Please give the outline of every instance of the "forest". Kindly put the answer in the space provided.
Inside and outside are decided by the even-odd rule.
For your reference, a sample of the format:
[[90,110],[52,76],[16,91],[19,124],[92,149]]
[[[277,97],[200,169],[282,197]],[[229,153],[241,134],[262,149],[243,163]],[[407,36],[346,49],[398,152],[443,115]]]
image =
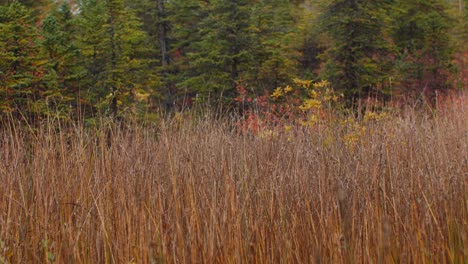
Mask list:
[[468,0],[0,0],[0,263],[298,263],[468,263],[468,158],[467,27]]
[[251,96],[260,96],[271,93],[277,88],[288,84],[295,78],[315,81],[328,80],[334,90],[343,94],[348,106],[364,98],[372,98],[382,102],[412,98],[433,100],[437,93],[463,89],[466,84],[467,7],[464,0],[395,0],[377,1],[345,0],[241,0],[237,1],[223,0],[204,1],[194,0],[141,0],[137,1],[111,0],[52,1],[48,0],[2,0],[0,8],[0,88],[0,108],[2,115],[40,117],[52,113],[67,117],[93,117],[98,115],[129,116],[143,116],[149,113],[177,110],[197,104],[221,104],[230,109],[237,107],[234,99],[239,96],[238,87],[247,87]]

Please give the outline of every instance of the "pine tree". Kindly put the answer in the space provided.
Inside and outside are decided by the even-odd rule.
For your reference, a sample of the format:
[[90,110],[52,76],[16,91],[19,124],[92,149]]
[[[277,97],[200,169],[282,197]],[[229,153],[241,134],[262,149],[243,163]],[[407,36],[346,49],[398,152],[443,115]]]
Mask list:
[[80,47],[84,56],[84,60],[87,70],[86,76],[83,82],[88,90],[87,97],[93,106],[115,116],[126,109],[131,110],[135,105],[135,101],[138,94],[147,93],[152,80],[145,75],[148,61],[142,57],[146,35],[141,29],[141,24],[133,10],[125,6],[122,0],[87,0],[82,2],[80,22],[81,26]]
[[252,72],[255,80],[259,80],[255,84],[259,87],[269,88],[270,90],[289,82],[293,77],[297,76],[297,64],[300,53],[300,48],[299,44],[301,39],[298,25],[301,19],[301,8],[296,4],[291,1],[277,0],[270,1],[260,1],[253,12],[252,25],[251,27],[256,30],[255,38],[258,38],[261,44],[258,48],[256,61],[260,70]]
[[399,59],[400,71],[403,85],[407,89],[420,92],[424,91],[428,92],[440,89],[446,89],[450,87],[448,82],[453,56],[453,51],[449,31],[452,26],[452,21],[446,12],[447,8],[446,2],[442,0],[409,0],[398,2],[400,12],[396,15],[397,26],[393,38],[400,50],[401,56]]
[[333,0],[326,8],[322,18],[322,31],[327,32],[331,40],[331,46],[323,55],[325,62],[325,69],[322,74],[323,78],[328,79],[334,87],[343,92],[351,104],[355,99],[372,94],[378,94],[384,92],[388,89],[389,67],[387,58],[391,47],[385,35],[385,25],[389,23],[385,11],[388,7],[387,1],[367,0]]
[[184,88],[193,89],[198,95],[203,96],[210,95],[217,99],[221,96],[228,97],[233,97],[237,81],[249,76],[247,74],[256,70],[254,61],[255,55],[258,51],[258,39],[256,39],[250,24],[252,4],[246,0],[239,1],[225,0],[215,0],[209,3],[201,3],[205,9],[207,14],[198,25],[198,30],[197,34],[200,38],[194,42],[188,44],[187,55],[189,62],[188,76],[179,85]]
[[79,88],[79,80],[83,70],[79,65],[79,50],[77,46],[77,40],[75,36],[77,31],[75,19],[71,12],[71,8],[67,1],[63,1],[56,9],[52,10],[48,16],[42,22],[41,31],[42,39],[41,44],[44,56],[47,60],[47,73],[44,77],[44,81],[46,82],[48,89],[47,93],[51,96],[55,96],[57,106],[72,106],[76,109],[78,100]]
[[326,35],[321,33],[320,28],[316,25],[319,25],[319,19],[321,14],[318,1],[314,0],[307,0],[300,6],[302,7],[300,16],[300,20],[297,25],[300,38],[298,40],[299,46],[298,50],[300,54],[298,60],[300,76],[304,79],[308,79],[310,80],[317,79],[320,72],[321,63],[320,56],[325,50],[328,44]]
[[466,65],[468,61],[468,56],[464,55],[468,52],[468,0],[452,0],[454,7],[453,16],[456,20],[456,24],[453,28],[452,33],[454,36],[454,43],[456,48],[455,55],[457,59],[457,64],[459,75],[458,79],[456,84],[459,89],[463,89],[466,85],[466,81],[468,78],[467,74]]
[[44,12],[46,8],[50,3],[52,1],[46,0],[0,0],[0,5],[8,6],[9,5],[13,3],[18,3],[20,4],[28,10],[30,14],[30,17],[34,19],[34,20],[38,20],[40,17]]
[[[209,6],[206,2],[195,0],[175,0],[166,2],[166,12],[165,21],[169,28],[168,36],[169,42],[169,53],[170,62],[164,73],[163,80],[163,84],[167,90],[165,99],[167,108],[171,108],[173,104],[179,104],[197,93],[198,88],[190,84],[190,80],[195,74],[195,67],[191,62],[191,54],[199,52],[197,44],[202,40],[202,27],[201,22],[206,19],[209,13]],[[162,22],[159,18],[157,21]]]
[[171,72],[171,66],[172,62],[171,55],[171,45],[170,32],[171,22],[168,17],[167,3],[170,3],[166,0],[144,0],[134,4],[143,23],[143,30],[148,33],[147,46],[150,47],[147,51],[148,57],[152,58],[151,67],[155,70],[151,73],[158,76],[155,86],[158,90],[157,97],[164,100],[165,108],[170,108],[173,103],[174,84],[169,79]]
[[19,111],[30,112],[36,115],[39,115],[47,111],[47,101],[45,87],[41,80],[44,73],[44,61],[40,55],[40,50],[36,42],[38,35],[30,11],[18,2],[13,2],[12,4],[0,7],[0,43],[0,110],[3,112],[15,112]]

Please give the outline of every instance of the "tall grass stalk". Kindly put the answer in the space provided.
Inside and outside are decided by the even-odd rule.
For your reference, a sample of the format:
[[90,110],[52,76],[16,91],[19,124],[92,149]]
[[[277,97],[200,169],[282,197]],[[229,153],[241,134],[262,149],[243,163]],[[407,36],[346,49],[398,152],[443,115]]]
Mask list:
[[51,120],[34,128],[12,121],[4,121],[0,130],[0,263],[296,263],[466,263],[468,259],[468,125],[466,108],[462,107],[437,115],[426,115],[411,111],[369,125],[353,148],[344,143],[345,125],[338,124],[327,128],[293,131],[294,137],[279,133],[264,138],[254,134],[239,134],[231,124],[211,118],[197,119],[183,116],[148,126],[114,124],[103,121],[95,128],[66,124]]

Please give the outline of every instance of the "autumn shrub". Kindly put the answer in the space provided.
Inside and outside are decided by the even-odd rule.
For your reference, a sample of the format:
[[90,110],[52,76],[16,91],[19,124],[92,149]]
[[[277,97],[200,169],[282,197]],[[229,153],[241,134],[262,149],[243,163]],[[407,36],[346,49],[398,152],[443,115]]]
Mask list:
[[341,104],[340,99],[343,95],[337,95],[331,87],[329,82],[325,81],[314,83],[308,80],[294,79],[291,85],[276,88],[271,94],[267,92],[259,96],[249,91],[246,87],[241,84],[237,86],[238,96],[234,99],[243,109],[243,115],[238,123],[241,133],[249,132],[256,133],[263,129],[283,127],[298,127],[296,126],[312,127],[319,121],[328,121],[332,114],[341,108]]

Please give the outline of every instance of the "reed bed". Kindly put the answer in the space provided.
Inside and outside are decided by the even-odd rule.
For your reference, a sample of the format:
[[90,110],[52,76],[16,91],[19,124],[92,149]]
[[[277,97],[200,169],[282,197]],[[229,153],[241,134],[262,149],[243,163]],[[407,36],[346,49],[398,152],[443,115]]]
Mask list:
[[368,123],[353,146],[346,145],[347,124],[339,124],[263,135],[238,132],[232,122],[208,117],[198,118],[190,116],[168,119],[149,126],[100,122],[99,126],[68,125],[51,120],[33,128],[13,121],[4,121],[0,130],[0,263],[468,263],[468,123],[466,109],[462,106],[439,114],[426,114],[409,110],[382,121]]

